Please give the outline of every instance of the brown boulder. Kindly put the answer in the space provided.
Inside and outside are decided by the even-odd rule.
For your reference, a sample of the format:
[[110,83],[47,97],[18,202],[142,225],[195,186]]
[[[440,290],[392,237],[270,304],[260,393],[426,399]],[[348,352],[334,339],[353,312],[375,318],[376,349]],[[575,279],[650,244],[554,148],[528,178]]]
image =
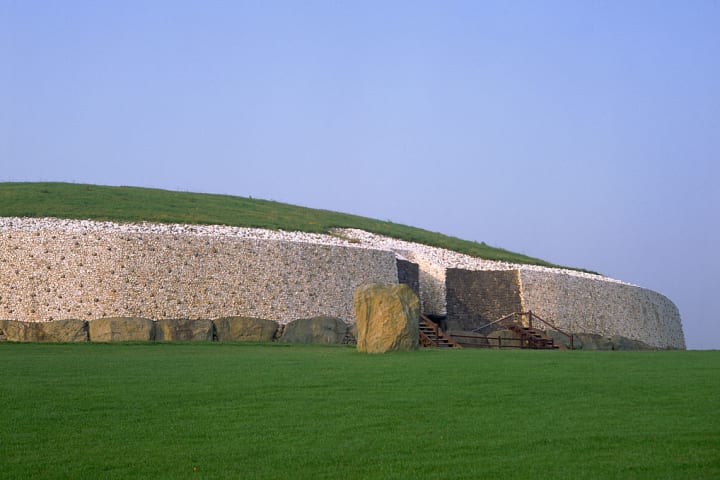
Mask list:
[[357,351],[372,353],[382,353],[390,351],[407,350],[413,350],[418,348],[418,325],[420,313],[419,298],[406,284],[369,284],[356,289],[353,297],[354,309],[357,327]]
[[581,349],[586,350],[613,350],[613,345],[610,338],[597,334],[580,333],[576,335],[581,344]]
[[0,320],[0,339],[4,341],[18,342],[27,341],[26,338],[27,322],[22,322],[10,320]]
[[287,324],[279,341],[285,343],[309,343],[342,344],[348,331],[348,326],[339,318],[324,316],[296,320]]
[[89,332],[89,340],[95,342],[138,341],[150,341],[154,340],[154,322],[150,319],[131,317],[114,317],[112,318],[104,318],[93,320],[88,322]]
[[160,341],[213,341],[214,327],[212,320],[200,319],[166,319],[157,321],[155,327],[155,340]]
[[[555,345],[561,346],[567,349],[571,347],[570,337],[556,330],[549,329],[545,331],[546,335],[553,340]],[[572,334],[572,347],[575,349],[582,349],[582,342],[577,334]]]
[[213,320],[218,341],[241,341],[272,342],[278,329],[278,323],[270,320],[247,317],[236,316],[232,317],[226,317]]
[[7,320],[0,321],[0,329],[3,333],[3,339],[8,341],[27,342],[86,342],[88,339],[87,321],[76,319],[68,319],[48,322],[22,322]]

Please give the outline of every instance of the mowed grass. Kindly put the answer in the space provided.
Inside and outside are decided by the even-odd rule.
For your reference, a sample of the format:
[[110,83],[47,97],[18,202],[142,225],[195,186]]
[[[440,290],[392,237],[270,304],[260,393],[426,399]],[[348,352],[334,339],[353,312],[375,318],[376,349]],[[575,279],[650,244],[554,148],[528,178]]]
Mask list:
[[[308,208],[272,201],[235,196],[172,191],[133,187],[119,187],[53,182],[45,183],[7,182],[0,184],[0,216],[37,217],[51,217],[126,222],[146,222],[192,224],[212,224],[328,234],[334,228],[357,228],[391,237],[453,250],[480,258],[517,263],[557,266],[543,260],[480,243],[400,224],[326,210]],[[479,206],[478,216],[483,214]]]
[[304,478],[313,479],[584,478],[711,479],[720,477],[720,352],[675,351],[649,352],[436,351],[428,350],[380,355],[364,355],[349,347],[195,343],[184,344],[1,344],[0,420],[1,478]]

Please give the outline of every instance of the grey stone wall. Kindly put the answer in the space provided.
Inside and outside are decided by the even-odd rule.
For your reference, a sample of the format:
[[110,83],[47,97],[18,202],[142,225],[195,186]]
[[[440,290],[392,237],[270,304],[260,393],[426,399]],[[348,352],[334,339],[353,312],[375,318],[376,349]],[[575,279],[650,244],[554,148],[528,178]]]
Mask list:
[[144,317],[158,320],[178,318],[196,319],[240,315],[270,319],[283,324],[298,318],[325,315],[338,317],[349,323],[354,321],[352,295],[355,288],[367,283],[397,283],[398,275],[394,253],[388,251],[287,241],[165,234],[50,230],[2,230],[0,236],[0,319],[39,322],[71,318],[87,320],[108,317]]
[[471,330],[499,319],[509,314],[522,311],[518,275],[518,270],[494,271],[474,271],[450,268],[446,270],[447,322],[449,330]]
[[634,286],[562,274],[528,271],[520,271],[522,297],[525,309],[531,310],[539,316],[555,323],[557,327],[570,332],[596,334],[608,337],[618,335],[643,342],[658,348],[686,348],[678,309],[669,299],[656,292]]

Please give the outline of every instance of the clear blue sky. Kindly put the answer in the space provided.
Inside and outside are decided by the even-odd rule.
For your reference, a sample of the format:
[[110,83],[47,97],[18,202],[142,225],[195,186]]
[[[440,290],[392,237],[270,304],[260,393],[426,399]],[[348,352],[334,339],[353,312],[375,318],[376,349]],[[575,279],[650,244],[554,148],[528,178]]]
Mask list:
[[689,348],[720,348],[720,197],[720,1],[377,1],[256,1],[68,1],[0,0],[0,181],[68,181],[237,194],[347,212],[413,225],[510,249],[558,263],[591,269],[661,292],[679,305]]

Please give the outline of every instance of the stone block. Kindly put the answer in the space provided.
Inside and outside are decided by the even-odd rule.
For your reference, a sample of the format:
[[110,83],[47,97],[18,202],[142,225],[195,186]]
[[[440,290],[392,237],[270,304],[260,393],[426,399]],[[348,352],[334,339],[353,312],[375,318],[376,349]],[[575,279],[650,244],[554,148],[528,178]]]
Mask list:
[[[545,331],[545,333],[549,338],[553,339],[555,345],[563,346],[569,349],[571,345],[570,338],[567,336],[555,330],[550,329]],[[573,349],[582,349],[582,342],[577,334],[573,334]]]
[[155,339],[154,330],[154,323],[151,319],[132,317],[114,317],[112,318],[104,318],[93,320],[88,323],[90,341],[97,342],[140,341],[151,341]]
[[285,343],[312,343],[335,344],[341,344],[348,332],[348,325],[338,318],[326,316],[316,317],[296,320],[287,324],[279,341]]
[[7,320],[0,321],[0,329],[3,333],[4,340],[22,342],[84,342],[88,341],[88,332],[87,321],[76,319],[67,319],[48,322],[19,322]]
[[155,327],[155,339],[158,341],[212,341],[214,336],[214,325],[211,320],[201,319],[169,319],[165,320],[157,320]]
[[577,335],[581,343],[581,349],[586,350],[613,350],[613,344],[609,337],[604,337],[597,334],[593,334],[581,333]]
[[264,342],[272,342],[278,330],[278,323],[274,321],[257,318],[237,316],[218,318],[213,321],[218,341],[241,341]]

